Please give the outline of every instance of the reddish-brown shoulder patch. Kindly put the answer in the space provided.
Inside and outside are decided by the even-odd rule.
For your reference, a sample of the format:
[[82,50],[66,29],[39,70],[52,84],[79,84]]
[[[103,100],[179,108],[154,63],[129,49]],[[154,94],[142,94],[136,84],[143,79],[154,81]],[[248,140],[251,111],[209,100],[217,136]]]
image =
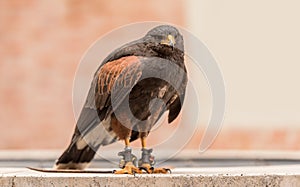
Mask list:
[[121,73],[124,69],[129,67],[136,70],[138,66],[140,63],[139,58],[136,56],[126,56],[128,57],[123,57],[119,59],[115,60],[112,61],[107,63],[101,67],[98,73],[98,85],[99,93],[101,94],[106,93],[110,91]]

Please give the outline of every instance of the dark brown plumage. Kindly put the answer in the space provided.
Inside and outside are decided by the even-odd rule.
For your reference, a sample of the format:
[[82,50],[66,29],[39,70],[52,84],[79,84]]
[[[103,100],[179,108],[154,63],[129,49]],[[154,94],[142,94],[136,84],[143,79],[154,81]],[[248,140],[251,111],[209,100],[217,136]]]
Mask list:
[[[133,141],[139,138],[146,138],[151,129],[160,118],[164,112],[169,111],[168,122],[170,123],[177,117],[180,112],[184,98],[187,81],[186,69],[184,63],[184,51],[183,38],[176,28],[168,25],[163,25],[154,28],[147,33],[145,37],[127,44],[113,51],[103,62],[96,72],[89,91],[86,101],[76,125],[75,131],[70,145],[57,161],[55,167],[58,169],[83,169],[93,158],[96,150],[101,146],[107,145],[119,140],[124,140],[129,139]],[[173,80],[175,84],[171,85],[168,81]],[[129,106],[129,111],[125,106]],[[133,115],[128,115],[128,111]],[[168,79],[164,80],[164,76]]]

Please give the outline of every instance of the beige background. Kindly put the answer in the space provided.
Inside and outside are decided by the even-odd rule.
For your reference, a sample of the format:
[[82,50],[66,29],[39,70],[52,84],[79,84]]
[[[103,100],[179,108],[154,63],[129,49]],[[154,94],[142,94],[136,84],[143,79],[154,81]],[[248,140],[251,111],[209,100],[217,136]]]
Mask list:
[[[83,54],[92,43],[102,35],[120,26],[134,22],[154,20],[173,23],[189,29],[194,33],[206,44],[217,60],[223,73],[226,85],[227,109],[223,127],[212,148],[219,149],[300,149],[300,89],[297,83],[300,77],[298,73],[300,59],[299,46],[300,42],[299,9],[300,4],[297,0],[260,1],[256,0],[248,1],[228,0],[224,1],[208,0],[190,0],[144,1],[134,0],[129,3],[120,0],[83,2],[74,0],[55,1],[37,0],[30,0],[23,2],[16,0],[0,1],[0,129],[0,149],[22,149],[63,148],[69,143],[75,123],[72,107],[72,89],[73,79],[78,65]],[[205,121],[201,121],[201,128],[186,148],[198,148],[199,142],[205,126]],[[163,139],[166,132],[160,132],[156,139]]]
[[299,51],[300,43],[300,11],[299,13],[300,2],[295,0],[279,1],[266,0],[262,1],[256,0],[250,1],[228,0],[224,1],[210,0],[190,0],[187,9],[189,9],[187,16],[188,28],[192,30],[207,45],[218,61],[223,72],[227,91],[227,109],[225,125],[238,126],[242,124],[256,128],[282,127],[288,129],[293,128],[300,129],[300,87],[298,83],[300,79],[299,68],[300,70],[300,55]]

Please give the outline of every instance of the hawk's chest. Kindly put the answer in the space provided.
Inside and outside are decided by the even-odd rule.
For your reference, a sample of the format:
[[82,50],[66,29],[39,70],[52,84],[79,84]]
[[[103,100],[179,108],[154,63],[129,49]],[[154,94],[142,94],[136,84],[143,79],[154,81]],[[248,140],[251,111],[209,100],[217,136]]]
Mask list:
[[143,120],[147,118],[155,111],[160,113],[165,111],[169,102],[168,102],[176,93],[172,87],[165,81],[155,78],[148,78],[138,82],[138,83],[132,90],[129,95],[129,103],[130,109],[134,116],[141,120]]

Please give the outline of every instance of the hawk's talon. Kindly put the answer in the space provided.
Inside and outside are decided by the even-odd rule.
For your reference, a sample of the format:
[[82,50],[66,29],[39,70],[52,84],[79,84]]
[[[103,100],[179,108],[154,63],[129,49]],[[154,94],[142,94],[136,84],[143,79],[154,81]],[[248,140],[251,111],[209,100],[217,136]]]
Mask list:
[[171,172],[172,174],[171,169],[167,168],[155,168],[153,172],[154,173],[169,174],[167,173],[171,174]]
[[173,173],[171,171],[171,169],[167,168],[156,168],[152,167],[149,163],[143,163],[145,164],[141,164],[143,165],[139,167],[140,170],[144,170],[145,171],[149,174],[156,174],[160,173],[161,174],[165,174],[169,173],[169,174]]
[[131,174],[135,175],[137,173],[142,173],[142,171],[137,167],[136,166],[136,160],[137,160],[136,156],[131,153],[133,151],[128,147],[127,146],[124,150],[124,151],[119,152],[118,155],[124,157],[120,160],[119,167],[122,169],[120,170],[114,171],[114,174]]
[[135,175],[136,173],[141,174],[142,172],[140,169],[135,166],[134,166],[132,162],[128,162],[123,169],[119,170],[115,170],[114,173],[115,174],[130,174]]
[[143,170],[147,172],[147,173],[149,172],[145,169],[147,168],[141,167],[138,168],[141,170]]
[[172,174],[172,173],[171,169],[167,168],[163,168],[168,172],[170,173],[168,174]]
[[144,170],[147,174],[149,174],[153,173],[154,168],[152,167],[149,168],[145,167],[139,167],[140,170]]
[[161,170],[165,173],[167,173],[171,174],[172,173],[171,169],[167,168],[158,168],[156,169]]

